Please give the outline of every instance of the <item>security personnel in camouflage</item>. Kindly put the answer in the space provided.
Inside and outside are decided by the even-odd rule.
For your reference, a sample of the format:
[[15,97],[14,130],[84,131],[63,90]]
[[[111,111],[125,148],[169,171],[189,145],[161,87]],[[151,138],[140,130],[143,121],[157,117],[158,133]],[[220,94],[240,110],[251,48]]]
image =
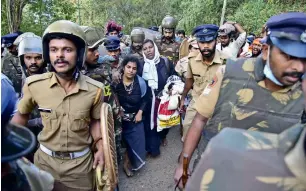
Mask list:
[[144,41],[145,37],[145,33],[140,29],[133,29],[130,36],[131,36],[131,45],[130,47],[126,47],[123,51],[123,55],[132,55],[138,58],[142,64],[144,61],[142,51],[142,45]]
[[[196,146],[199,150],[198,157],[202,154],[209,140],[225,127],[233,127],[248,130],[265,132],[278,134],[300,121],[303,109],[303,99],[300,80],[306,70],[305,63],[306,53],[306,14],[299,12],[289,12],[271,17],[267,22],[268,34],[266,43],[263,47],[262,57],[242,59],[235,61],[228,59],[226,65],[219,68],[211,83],[206,87],[200,96],[196,101],[195,108],[197,113],[187,134],[184,144],[183,153],[191,158]],[[176,170],[175,179],[178,180],[181,175],[183,165],[181,160],[179,165]],[[198,144],[202,135],[202,142]]]
[[2,58],[1,63],[1,72],[4,74],[12,81],[13,85],[18,97],[19,97],[21,92],[22,86],[22,71],[19,62],[17,47],[18,46],[13,45],[14,40],[21,34],[17,32],[15,33],[9,34],[2,37],[1,38],[2,43],[2,47],[6,47],[8,49],[9,53],[8,53]]
[[115,59],[115,61],[111,62],[111,69],[112,81],[113,85],[115,85],[119,83],[121,76],[122,66],[121,68],[121,63],[123,59],[123,55],[121,54],[120,43],[120,39],[116,36],[108,36],[105,41],[104,44],[105,47],[107,51],[107,54]]
[[174,17],[170,16],[166,16],[162,21],[162,26],[161,24],[162,30],[162,35],[163,35],[161,39],[156,39],[155,42],[158,48],[161,55],[166,57],[171,61],[172,61],[175,66],[179,59],[179,53],[180,43],[176,42],[175,39],[175,29],[177,24],[177,20]]
[[106,39],[102,39],[103,37],[99,35],[95,28],[86,26],[81,26],[85,33],[88,47],[84,68],[80,71],[87,76],[104,84],[104,102],[105,102],[111,105],[113,113],[116,144],[117,156],[117,160],[118,162],[123,158],[120,152],[121,148],[121,139],[122,127],[120,112],[120,108],[119,101],[115,93],[112,85],[111,72],[111,62],[113,62],[116,60],[110,56],[105,56],[102,64],[98,64],[99,55],[98,48],[102,43]]
[[268,191],[306,191],[306,144],[306,128],[305,124],[297,124],[281,133],[280,135],[268,133],[229,128],[223,129],[216,137],[212,138],[198,165],[187,184],[186,191],[198,191],[202,190],[211,191],[218,191],[222,190],[233,191],[245,190],[250,191],[257,191],[261,190]]
[[[26,37],[22,38],[20,42],[18,42],[18,55],[23,73],[22,86],[23,86],[26,81],[26,78],[33,75],[46,73],[47,71],[46,66],[48,65],[43,61],[42,41],[41,37],[37,36],[34,36],[30,37]],[[31,129],[35,136],[37,136],[42,129],[43,127],[41,118],[38,106],[31,112],[30,119],[28,122],[27,127]]]

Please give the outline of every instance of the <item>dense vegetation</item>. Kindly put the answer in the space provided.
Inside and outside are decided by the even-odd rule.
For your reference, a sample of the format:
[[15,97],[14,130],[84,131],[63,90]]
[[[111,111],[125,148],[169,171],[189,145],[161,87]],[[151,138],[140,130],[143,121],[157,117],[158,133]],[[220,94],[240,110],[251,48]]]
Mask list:
[[[168,14],[175,16],[178,20],[178,28],[183,29],[189,32],[197,25],[207,23],[213,23],[219,25],[222,11],[223,0],[110,0],[112,1],[104,0],[1,0],[1,30],[3,35],[18,29],[23,32],[28,31],[41,35],[46,27],[55,20],[62,19],[70,20],[78,23],[82,25],[95,26],[103,28],[105,24],[108,20],[114,20],[123,25],[125,33],[129,33],[134,26],[139,26],[146,27],[154,25],[159,26],[163,17]],[[227,0],[227,4],[225,16],[225,20],[232,20],[241,23],[248,32],[254,32],[259,34],[262,26],[269,17],[278,13],[290,11],[299,11],[306,12],[306,0]]]

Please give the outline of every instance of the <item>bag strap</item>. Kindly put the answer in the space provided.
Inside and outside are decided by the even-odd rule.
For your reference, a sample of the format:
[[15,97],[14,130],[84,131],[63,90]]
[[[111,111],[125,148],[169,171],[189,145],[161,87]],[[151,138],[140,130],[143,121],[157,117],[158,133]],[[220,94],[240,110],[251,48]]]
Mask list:
[[142,77],[141,78],[138,74],[137,76],[141,91],[141,97],[144,97],[146,93],[147,89],[146,84]]

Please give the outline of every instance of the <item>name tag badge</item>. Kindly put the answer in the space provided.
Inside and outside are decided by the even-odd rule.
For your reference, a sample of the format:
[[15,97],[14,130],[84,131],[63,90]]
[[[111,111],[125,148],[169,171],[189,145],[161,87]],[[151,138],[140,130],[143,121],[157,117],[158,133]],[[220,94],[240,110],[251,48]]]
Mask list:
[[51,113],[52,111],[52,109],[44,108],[39,108],[37,109],[41,112]]

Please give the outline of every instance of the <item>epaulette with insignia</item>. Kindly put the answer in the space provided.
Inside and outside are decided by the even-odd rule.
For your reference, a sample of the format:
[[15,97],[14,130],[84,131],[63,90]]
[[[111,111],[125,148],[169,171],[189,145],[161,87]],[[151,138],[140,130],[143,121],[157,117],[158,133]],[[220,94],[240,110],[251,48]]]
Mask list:
[[91,78],[87,76],[84,76],[86,81],[87,82],[93,85],[98,87],[99,88],[104,88],[104,84]]
[[34,82],[35,82],[47,79],[52,77],[52,72],[48,72],[48,73],[39,74],[27,77],[26,79],[26,83],[29,85]]

